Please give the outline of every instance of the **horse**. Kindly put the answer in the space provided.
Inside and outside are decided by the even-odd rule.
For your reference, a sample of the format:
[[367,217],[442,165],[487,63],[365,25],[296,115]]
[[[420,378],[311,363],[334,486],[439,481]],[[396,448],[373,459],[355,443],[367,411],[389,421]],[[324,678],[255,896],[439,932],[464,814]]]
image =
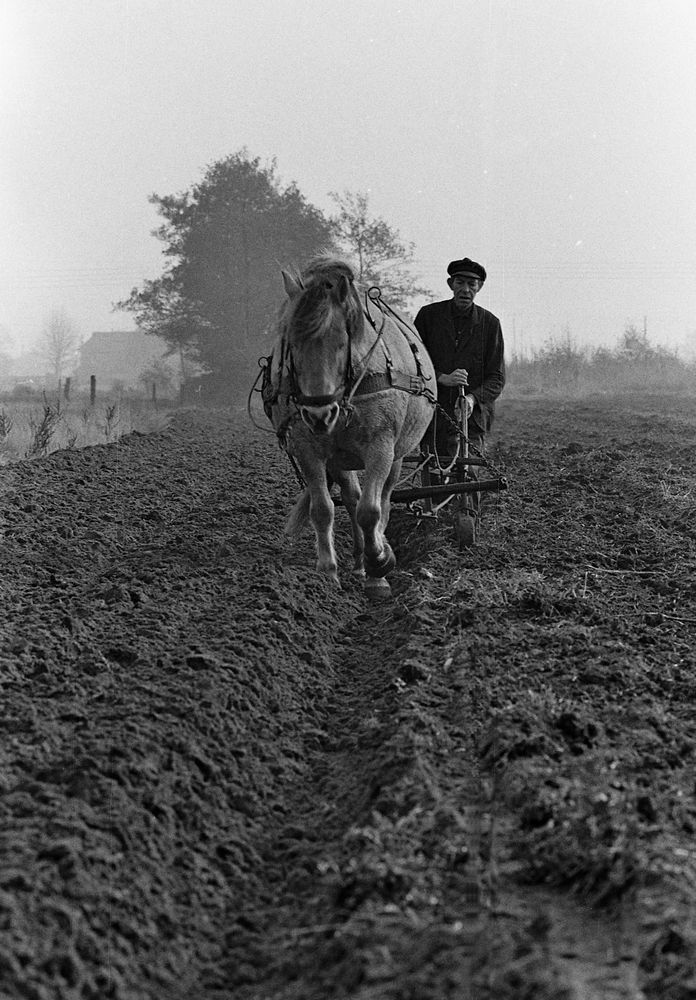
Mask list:
[[[390,586],[386,578],[396,565],[395,555],[385,535],[390,512],[390,496],[399,477],[403,458],[417,448],[432,418],[436,397],[436,377],[432,362],[413,324],[385,303],[378,288],[363,290],[357,285],[349,263],[326,254],[311,260],[302,271],[281,270],[286,297],[276,319],[276,343],[268,362],[262,391],[264,406],[279,439],[305,486],[286,522],[285,532],[292,537],[311,520],[315,535],[318,571],[340,586],[333,535],[334,505],[329,489],[337,483],[351,523],[353,543],[353,572],[364,579],[367,595],[377,598],[389,596]],[[363,470],[361,487],[358,471]]]

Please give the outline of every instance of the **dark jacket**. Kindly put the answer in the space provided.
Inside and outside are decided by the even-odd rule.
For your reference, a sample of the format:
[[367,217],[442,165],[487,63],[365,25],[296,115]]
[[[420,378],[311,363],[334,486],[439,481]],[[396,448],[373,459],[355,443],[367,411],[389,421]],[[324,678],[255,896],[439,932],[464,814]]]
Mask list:
[[[469,383],[466,391],[477,400],[471,420],[483,431],[488,431],[494,415],[494,404],[505,384],[504,344],[500,322],[496,316],[476,304],[472,305],[472,316],[465,336],[457,343],[452,301],[448,299],[427,305],[420,309],[415,319],[415,325],[433,362],[437,375],[463,368],[468,371]],[[438,385],[438,401],[451,414],[457,399],[457,388]]]

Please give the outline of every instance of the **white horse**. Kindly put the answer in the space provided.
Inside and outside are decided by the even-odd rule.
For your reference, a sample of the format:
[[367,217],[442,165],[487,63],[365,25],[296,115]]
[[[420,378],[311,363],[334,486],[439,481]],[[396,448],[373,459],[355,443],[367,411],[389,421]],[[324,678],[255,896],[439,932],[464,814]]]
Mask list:
[[[368,293],[357,290],[350,267],[341,260],[325,256],[312,261],[300,275],[282,272],[287,299],[279,314],[277,336],[264,390],[265,406],[278,435],[306,485],[287,522],[286,531],[293,535],[310,519],[316,535],[317,569],[339,583],[333,537],[334,505],[328,489],[337,482],[353,528],[354,571],[366,577],[366,589],[376,596],[385,596],[391,591],[385,577],[395,567],[395,556],[385,536],[390,510],[390,495],[399,476],[403,457],[417,448],[431,420],[436,396],[436,379],[433,365],[413,324],[383,303],[376,289]],[[364,470],[362,490],[356,470]]]

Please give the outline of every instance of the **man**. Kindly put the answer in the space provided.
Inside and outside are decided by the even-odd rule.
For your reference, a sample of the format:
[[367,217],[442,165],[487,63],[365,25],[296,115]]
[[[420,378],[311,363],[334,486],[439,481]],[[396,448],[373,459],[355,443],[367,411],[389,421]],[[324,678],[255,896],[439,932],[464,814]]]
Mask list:
[[[485,437],[494,419],[494,405],[505,384],[504,345],[500,321],[491,312],[473,303],[487,277],[482,265],[468,258],[451,261],[447,268],[447,282],[453,294],[451,299],[439,301],[422,307],[415,318],[415,324],[432,359],[437,375],[439,404],[453,421],[457,421],[457,409],[462,394],[468,420],[469,441],[475,453],[485,454]],[[429,442],[434,441],[440,455],[452,454],[456,440],[456,431],[440,412],[431,424]]]

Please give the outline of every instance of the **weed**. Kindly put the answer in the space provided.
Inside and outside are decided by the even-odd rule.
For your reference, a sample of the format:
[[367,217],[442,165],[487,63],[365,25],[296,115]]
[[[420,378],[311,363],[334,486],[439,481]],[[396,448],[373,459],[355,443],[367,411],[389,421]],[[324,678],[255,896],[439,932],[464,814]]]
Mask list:
[[6,400],[0,400],[0,462],[2,466],[27,458],[37,458],[59,449],[75,449],[105,443],[110,443],[135,430],[144,433],[160,431],[168,425],[169,410],[154,411],[149,402],[113,397],[105,399],[103,413],[95,408],[86,406],[84,398],[66,403],[64,399],[59,406],[53,399],[49,402],[44,395],[44,406],[42,412],[36,401],[14,402],[10,409],[1,405]]
[[14,419],[12,415],[6,412],[3,408],[0,412],[0,440],[3,440],[7,438],[14,424]]
[[110,440],[116,424],[118,423],[118,415],[117,417],[118,408],[117,404],[113,404],[106,407],[104,413],[105,422],[103,427],[106,440]]
[[66,424],[66,438],[65,447],[69,450],[73,450],[76,446],[78,438],[78,434],[73,428]]
[[60,415],[58,411],[52,408],[50,404],[44,403],[42,419],[37,420],[32,412],[29,416],[29,425],[31,436],[30,446],[24,455],[28,458],[45,455],[48,451],[56,426],[60,420]]

